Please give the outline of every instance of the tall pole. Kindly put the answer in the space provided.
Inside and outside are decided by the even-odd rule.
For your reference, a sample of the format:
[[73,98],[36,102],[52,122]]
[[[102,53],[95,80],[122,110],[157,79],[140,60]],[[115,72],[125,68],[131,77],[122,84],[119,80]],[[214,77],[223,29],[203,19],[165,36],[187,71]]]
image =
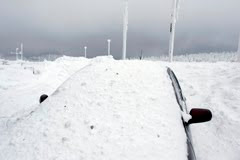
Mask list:
[[124,12],[123,27],[123,42],[122,55],[122,59],[125,60],[126,58],[126,54],[127,42],[127,38],[128,24],[128,0],[125,0],[125,8]]
[[108,41],[108,56],[111,55],[111,40],[110,39],[106,40]]
[[169,62],[172,62],[173,58],[174,47],[175,31],[176,24],[177,14],[178,1],[177,3],[178,0],[173,0],[173,4],[171,17],[170,32],[169,48]]
[[16,62],[18,59],[18,52],[19,48],[16,48]]
[[239,38],[238,49],[237,54],[238,52],[238,62],[240,62],[240,32],[239,34]]
[[87,46],[84,47],[85,58],[87,58]]
[[240,55],[240,34],[239,32],[239,38],[238,49],[239,57]]
[[21,43],[21,51],[20,52],[21,56],[21,60],[23,60],[23,43]]

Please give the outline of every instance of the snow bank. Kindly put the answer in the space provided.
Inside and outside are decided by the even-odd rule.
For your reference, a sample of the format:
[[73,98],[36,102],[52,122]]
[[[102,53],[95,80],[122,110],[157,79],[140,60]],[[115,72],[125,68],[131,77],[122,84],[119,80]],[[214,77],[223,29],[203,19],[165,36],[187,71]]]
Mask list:
[[51,159],[65,160],[86,159],[129,159],[127,160],[155,159],[174,160],[172,159],[187,160],[186,137],[181,120],[181,113],[178,107],[171,84],[164,65],[155,62],[139,61],[117,61],[107,58],[105,61],[103,57],[94,60],[96,61],[85,67],[72,76],[60,87],[43,103],[37,106],[35,110],[26,115],[17,118],[8,122],[5,130],[0,132],[0,159],[16,160]]
[[34,62],[30,62],[8,61],[8,65],[0,65],[0,98],[1,96],[0,103],[1,105],[0,110],[0,117],[9,117],[16,113],[16,112],[31,108],[33,105],[38,103],[40,95],[44,94],[51,94],[68,78],[74,73],[81,68],[85,66],[89,63],[89,60],[84,58],[65,57],[60,58],[55,61]]

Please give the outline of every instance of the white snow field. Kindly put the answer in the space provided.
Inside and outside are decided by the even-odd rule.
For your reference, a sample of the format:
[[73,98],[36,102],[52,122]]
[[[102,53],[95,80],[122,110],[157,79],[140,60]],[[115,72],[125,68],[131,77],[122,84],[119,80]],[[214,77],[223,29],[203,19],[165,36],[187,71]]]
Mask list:
[[[214,53],[202,53],[192,54],[178,55],[173,57],[173,59],[176,63],[176,61],[183,62],[238,62],[240,61],[239,56],[240,58],[240,52],[228,52],[216,53],[212,52]],[[159,61],[169,61],[169,57],[167,56],[161,56],[159,57],[142,57],[146,60]],[[134,59],[136,59],[135,57]],[[139,59],[138,57],[137,59]]]
[[[2,65],[2,61],[0,61],[0,137],[0,159],[7,160],[54,160],[103,159],[140,159],[187,160],[186,136],[181,121],[181,113],[175,97],[171,83],[166,71],[166,66],[171,67],[175,72],[181,84],[189,108],[209,108],[213,113],[213,120],[207,123],[191,125],[194,146],[196,154],[198,160],[240,160],[240,142],[240,63],[222,62],[212,63],[198,62],[177,62],[171,63],[159,61],[146,61],[132,60],[118,61],[110,57],[99,57],[92,59],[63,57],[53,62],[34,63],[24,62],[23,67],[18,63],[8,61],[9,65]],[[38,104],[38,98],[44,92],[51,96],[41,104]],[[23,70],[24,66],[33,67],[41,73],[33,76],[31,69]]]

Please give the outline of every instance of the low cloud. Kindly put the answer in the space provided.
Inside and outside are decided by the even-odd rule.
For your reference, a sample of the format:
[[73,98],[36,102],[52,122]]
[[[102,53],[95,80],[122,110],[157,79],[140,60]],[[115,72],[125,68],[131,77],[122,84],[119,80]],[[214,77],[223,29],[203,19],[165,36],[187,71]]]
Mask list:
[[[89,45],[89,54],[91,57],[107,53],[107,44],[106,39],[112,38],[112,53],[117,58],[121,58],[122,34],[122,24],[123,0],[104,0],[100,1],[94,0],[71,0],[67,1],[63,0],[43,0],[39,1],[35,0],[24,0],[20,1],[16,0],[10,1],[1,0],[0,13],[0,22],[1,26],[0,35],[0,53],[8,54],[12,51],[22,42],[24,42],[26,55],[36,55],[45,52],[49,52],[58,51],[64,54],[77,56],[82,54],[84,45]],[[176,30],[175,54],[207,52],[235,51],[237,48],[238,35],[240,30],[240,22],[237,15],[240,15],[240,1],[230,0],[216,1],[203,0],[201,1],[184,1],[181,5],[179,19]],[[169,25],[171,10],[171,1],[157,0],[129,0],[129,29],[127,49],[128,56],[138,56],[142,49],[146,56],[151,56],[166,55],[168,51],[169,29]]]

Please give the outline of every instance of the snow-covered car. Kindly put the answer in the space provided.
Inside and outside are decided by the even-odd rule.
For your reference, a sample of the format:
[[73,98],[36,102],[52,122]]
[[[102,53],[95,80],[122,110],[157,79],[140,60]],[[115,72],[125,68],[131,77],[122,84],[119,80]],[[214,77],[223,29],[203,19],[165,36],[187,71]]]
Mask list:
[[[176,100],[175,92],[165,66],[161,64],[153,62],[144,62],[144,67],[140,61],[115,61],[111,60],[102,62],[100,57],[96,62],[89,65],[80,70],[63,83],[59,88],[42,103],[35,106],[35,109],[26,112],[20,116],[16,116],[6,122],[5,129],[0,134],[0,159],[13,160],[73,160],[86,159],[105,160],[116,159],[137,160],[146,159],[151,160],[155,159],[170,160],[176,159],[181,160],[185,160],[189,159],[188,141],[189,139],[186,130],[188,124],[182,121],[184,114],[180,109]],[[192,116],[190,123],[200,122],[201,118],[190,112]]]

